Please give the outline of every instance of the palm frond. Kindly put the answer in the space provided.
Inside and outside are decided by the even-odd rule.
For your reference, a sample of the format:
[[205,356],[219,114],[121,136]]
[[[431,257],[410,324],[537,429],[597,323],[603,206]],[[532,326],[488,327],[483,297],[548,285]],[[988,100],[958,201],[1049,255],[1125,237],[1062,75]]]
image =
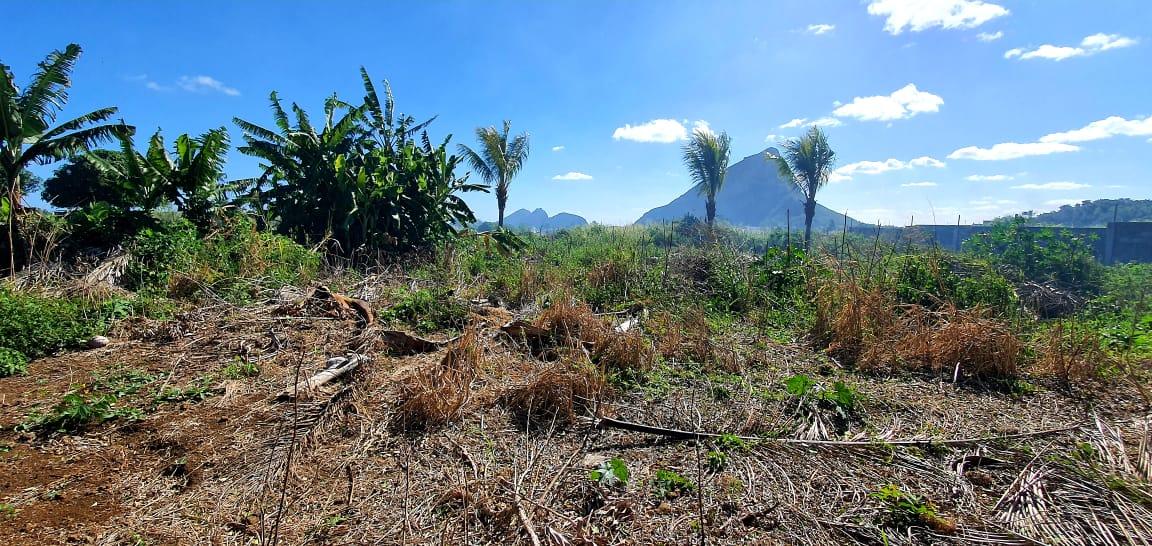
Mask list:
[[74,43],[66,46],[64,50],[55,50],[38,64],[38,69],[33,75],[32,81],[17,100],[18,108],[24,120],[24,130],[27,135],[43,132],[55,120],[57,112],[62,108],[68,97],[67,91],[70,86],[70,75],[81,52],[81,47]]
[[464,144],[458,144],[458,150],[464,160],[474,172],[490,186],[496,183],[497,179],[494,171],[487,161],[476,152]]
[[263,127],[237,117],[233,119],[233,123],[238,126],[245,135],[246,138],[252,138],[265,141],[279,145],[287,144],[287,139],[275,132]]
[[17,164],[27,165],[32,163],[47,164],[89,151],[104,143],[113,141],[119,138],[130,136],[133,132],[132,128],[122,123],[90,127],[69,133],[47,140],[40,140],[25,149]]
[[78,130],[89,125],[105,122],[118,112],[118,108],[114,107],[107,107],[93,111],[60,124],[48,130],[40,136],[40,139],[51,139],[68,132]]
[[13,141],[22,137],[22,123],[19,106],[16,101],[19,91],[15,83],[14,78],[9,66],[0,63],[0,139],[7,141]]

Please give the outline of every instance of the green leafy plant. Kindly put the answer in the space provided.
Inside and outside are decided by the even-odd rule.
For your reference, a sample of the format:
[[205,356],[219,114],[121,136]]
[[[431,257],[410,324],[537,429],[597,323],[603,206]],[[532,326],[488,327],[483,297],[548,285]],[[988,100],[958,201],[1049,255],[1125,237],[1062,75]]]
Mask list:
[[226,379],[234,380],[238,379],[255,377],[259,375],[261,371],[258,365],[254,362],[242,359],[236,359],[221,370],[221,376]]
[[937,531],[955,531],[955,522],[940,517],[937,513],[934,505],[929,501],[918,496],[903,491],[896,484],[887,484],[869,495],[881,503],[883,510],[879,515],[877,523],[892,528],[902,529],[911,527],[915,525],[926,525]]
[[161,391],[157,393],[154,399],[157,403],[197,402],[205,400],[217,394],[218,392],[213,385],[215,379],[210,376],[203,376],[182,387],[164,387]]
[[77,432],[90,425],[97,424],[116,418],[137,419],[142,415],[138,409],[115,406],[117,398],[110,394],[89,394],[73,391],[64,395],[60,402],[51,408],[48,413],[31,413],[17,428],[21,430],[45,430],[63,432]]
[[601,463],[600,466],[590,472],[589,477],[590,480],[604,486],[621,486],[626,485],[630,477],[630,473],[625,462],[619,458],[612,458]]
[[15,375],[22,375],[27,372],[28,360],[24,354],[18,351],[4,347],[0,347],[0,377],[5,377]]
[[674,471],[665,469],[658,469],[655,474],[653,482],[653,493],[658,498],[676,498],[695,489],[695,485],[690,481]]
[[706,453],[707,466],[711,472],[718,472],[727,467],[728,461],[728,456],[724,451],[718,450],[711,450]]

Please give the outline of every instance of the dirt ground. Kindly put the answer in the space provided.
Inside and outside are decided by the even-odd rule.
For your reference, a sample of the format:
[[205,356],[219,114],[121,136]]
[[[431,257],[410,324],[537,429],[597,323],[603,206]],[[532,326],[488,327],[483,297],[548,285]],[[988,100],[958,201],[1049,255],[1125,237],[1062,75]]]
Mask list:
[[[1152,497],[1148,410],[1132,389],[1119,384],[1073,391],[1035,379],[1018,391],[923,375],[884,376],[855,374],[797,344],[777,344],[737,333],[716,343],[732,356],[716,369],[666,363],[658,381],[617,383],[596,403],[577,400],[577,420],[528,421],[508,403],[510,393],[553,365],[498,333],[511,314],[501,309],[474,318],[481,353],[449,423],[411,431],[397,425],[399,404],[420,372],[442,364],[452,344],[416,354],[397,354],[377,328],[307,306],[281,303],[245,308],[222,305],[202,308],[167,323],[140,321],[118,325],[110,346],[34,361],[27,375],[0,379],[0,544],[812,544],[1051,543],[1054,535],[1079,543],[1152,544]],[[797,373],[825,382],[844,381],[862,395],[851,417],[824,416],[825,440],[802,437],[812,420],[780,386]],[[117,393],[114,408],[138,409],[70,433],[24,427],[32,414],[48,412],[68,393]],[[371,362],[306,396],[276,396],[324,366],[325,360],[355,350]],[[660,429],[729,433],[746,438],[692,440],[603,426],[597,415]],[[589,474],[618,458],[630,471],[625,482],[594,481]],[[887,485],[904,495],[898,499],[878,493]],[[690,485],[669,482],[670,470]],[[240,363],[260,370],[236,374]]]

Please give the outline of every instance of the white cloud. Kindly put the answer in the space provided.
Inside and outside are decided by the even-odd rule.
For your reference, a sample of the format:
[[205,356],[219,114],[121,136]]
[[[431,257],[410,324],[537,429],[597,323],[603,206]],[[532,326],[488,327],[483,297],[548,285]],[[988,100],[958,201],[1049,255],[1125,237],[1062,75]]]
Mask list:
[[784,124],[779,126],[779,128],[786,129],[804,126],[837,127],[843,125],[843,122],[832,117],[822,117],[810,121],[808,118],[796,118]]
[[1040,142],[1059,143],[1065,143],[1082,142],[1105,139],[1114,136],[1145,136],[1152,135],[1152,116],[1130,120],[1117,116],[1112,116],[1101,120],[1095,121],[1082,128],[1070,131],[1049,134],[1040,138]]
[[1012,180],[1015,177],[1008,175],[996,174],[998,175],[971,175],[966,177],[966,180],[975,182],[982,181],[996,182]]
[[[614,140],[629,140],[637,142],[664,143],[670,143],[688,139],[689,132],[686,126],[687,120],[682,122],[674,119],[656,119],[636,126],[627,124],[614,130],[613,136]],[[706,132],[712,132],[708,122],[702,120],[698,120],[692,123],[692,131],[700,130]]]
[[706,134],[710,134],[714,133],[708,122],[703,120],[698,120],[693,123],[693,127],[692,132],[694,133],[698,131]]
[[764,140],[767,143],[773,143],[777,142],[783,138],[781,135],[773,134],[767,134]]
[[673,119],[658,119],[634,126],[627,124],[615,130],[612,137],[617,140],[628,140],[640,142],[670,143],[686,139],[688,130],[678,121]]
[[886,20],[884,30],[893,35],[900,35],[906,28],[914,32],[918,32],[935,27],[946,29],[963,29],[974,28],[990,20],[1010,14],[1009,10],[1000,5],[979,0],[872,0],[866,9],[870,15],[886,16]]
[[218,92],[230,96],[237,96],[241,93],[235,88],[227,86],[220,81],[212,77],[203,75],[195,76],[181,76],[177,82],[177,86],[187,91],[194,92]]
[[889,95],[862,97],[855,97],[850,103],[841,105],[833,111],[833,115],[840,117],[850,117],[865,121],[887,121],[908,118],[920,113],[937,112],[944,101],[940,96],[931,93],[918,90],[916,86],[911,83]]
[[982,42],[992,42],[1001,39],[1004,35],[1003,31],[998,31],[993,33],[981,32],[976,35],[977,39]]
[[1073,182],[1062,181],[1060,182],[1051,182],[1040,184],[1026,184],[1010,187],[1013,189],[1027,190],[1052,191],[1061,191],[1081,189],[1092,187],[1089,185]]
[[1006,51],[1004,55],[1006,59],[1017,58],[1021,60],[1036,59],[1043,59],[1059,61],[1075,57],[1089,56],[1108,50],[1134,46],[1139,40],[1115,34],[1098,33],[1084,38],[1078,46],[1060,46],[1045,44],[1034,49],[1028,50],[1021,48],[1014,48]]
[[556,145],[558,146],[553,146],[551,149],[552,152],[559,152],[564,150],[566,146],[562,145]]
[[552,180],[575,181],[580,181],[593,180],[593,177],[587,174],[579,172],[570,172],[560,175],[552,176]]
[[1046,155],[1057,153],[1073,152],[1081,150],[1078,146],[1061,143],[1025,143],[1008,142],[996,144],[990,148],[983,148],[972,146],[957,149],[946,157],[950,159],[963,159],[984,161],[1017,159],[1024,157]]
[[942,168],[946,166],[945,163],[929,156],[922,156],[909,161],[908,164],[913,167],[925,167]]
[[807,32],[811,34],[818,35],[829,33],[835,29],[835,25],[827,24],[812,24],[807,26]]
[[910,169],[917,167],[943,168],[947,165],[943,162],[927,156],[922,156],[907,162],[892,158],[882,161],[862,161],[849,164],[837,168],[828,179],[832,182],[841,182],[849,180],[855,175],[859,174],[868,175],[876,175],[891,171]]
[[926,181],[921,182],[916,182],[901,184],[901,187],[935,187],[938,185],[936,182]]

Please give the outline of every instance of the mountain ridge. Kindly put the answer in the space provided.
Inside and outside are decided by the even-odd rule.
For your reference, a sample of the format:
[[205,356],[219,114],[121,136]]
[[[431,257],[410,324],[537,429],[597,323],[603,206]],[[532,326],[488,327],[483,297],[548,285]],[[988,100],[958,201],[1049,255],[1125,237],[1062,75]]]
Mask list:
[[[792,229],[803,229],[804,215],[804,197],[793,185],[781,179],[775,165],[764,158],[766,153],[777,153],[775,148],[770,147],[759,153],[748,156],[730,165],[724,185],[717,196],[717,219],[735,226],[757,228],[786,228],[790,211]],[[705,200],[694,188],[690,188],[668,204],[646,211],[635,223],[646,224],[678,220],[687,215],[705,218]],[[828,230],[841,228],[845,220],[845,216],[818,203],[813,223],[813,230]],[[860,224],[857,220],[847,217],[849,227]]]

